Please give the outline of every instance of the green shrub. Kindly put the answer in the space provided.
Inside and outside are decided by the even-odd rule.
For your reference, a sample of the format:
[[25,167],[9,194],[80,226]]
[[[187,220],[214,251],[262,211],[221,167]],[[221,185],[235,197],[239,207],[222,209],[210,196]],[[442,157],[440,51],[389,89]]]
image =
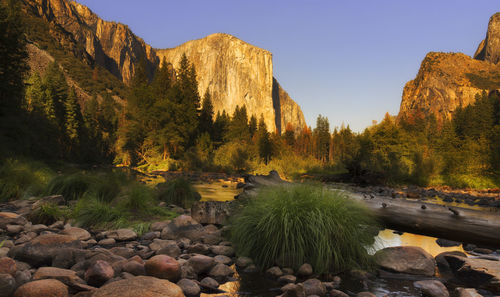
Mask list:
[[41,194],[46,185],[54,174],[53,171],[42,163],[29,160],[25,161],[9,159],[0,167],[0,201],[4,201],[14,199],[26,198],[30,196],[35,196]]
[[82,173],[77,173],[66,175],[60,175],[52,179],[48,185],[45,193],[48,195],[62,195],[66,201],[75,200],[79,199],[90,187],[94,183],[99,182],[95,177],[88,174]]
[[57,221],[66,219],[67,213],[59,208],[59,206],[53,203],[45,203],[35,210],[29,214],[28,218],[32,223],[37,224],[42,224],[49,225],[54,223]]
[[112,223],[117,221],[124,216],[118,209],[113,207],[108,203],[102,201],[94,197],[86,196],[79,200],[73,210],[72,216],[76,220],[77,224],[81,226],[86,228],[96,226],[101,226],[112,225]]
[[277,263],[296,268],[304,263],[309,263],[313,266],[316,273],[331,271],[336,272],[353,267],[361,267],[368,266],[370,259],[365,247],[373,242],[374,232],[370,228],[377,225],[372,216],[366,208],[339,192],[334,192],[320,186],[306,185],[289,185],[262,189],[257,198],[245,202],[241,209],[232,219],[231,237],[237,251],[241,255],[250,256],[263,270]]
[[165,183],[159,184],[157,186],[158,195],[159,199],[168,203],[183,207],[184,208],[189,208],[194,202],[199,201],[201,197],[191,184],[190,182],[183,178],[177,178],[172,180]]
[[135,213],[146,213],[150,208],[154,206],[155,201],[155,197],[153,189],[145,185],[138,183],[134,183],[126,189],[124,191],[120,197],[120,208],[124,211],[131,211]]

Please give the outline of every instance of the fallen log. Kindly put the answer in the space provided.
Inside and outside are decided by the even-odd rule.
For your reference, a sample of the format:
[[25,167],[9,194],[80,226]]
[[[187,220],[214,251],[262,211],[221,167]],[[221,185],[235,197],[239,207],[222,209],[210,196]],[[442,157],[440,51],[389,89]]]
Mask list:
[[351,193],[351,196],[363,202],[368,208],[372,209],[380,221],[388,228],[408,232],[453,240],[465,243],[472,243],[490,246],[496,248],[500,248],[500,213],[494,210],[490,211],[484,210],[483,211],[457,207],[453,207],[403,199],[394,199],[387,197],[364,198],[362,195]]

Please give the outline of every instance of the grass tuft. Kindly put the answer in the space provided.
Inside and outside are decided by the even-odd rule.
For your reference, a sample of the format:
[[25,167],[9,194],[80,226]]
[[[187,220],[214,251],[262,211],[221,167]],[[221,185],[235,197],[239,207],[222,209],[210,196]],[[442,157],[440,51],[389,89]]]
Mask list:
[[369,267],[370,259],[365,247],[373,242],[374,234],[369,227],[376,226],[376,222],[368,209],[357,202],[350,199],[344,194],[326,189],[320,186],[308,185],[287,185],[262,189],[257,198],[245,202],[238,214],[232,219],[231,238],[239,254],[251,257],[262,269],[278,264],[296,268],[305,263],[310,263],[314,268],[315,273],[330,272],[337,272],[356,267]]
[[199,201],[201,197],[191,184],[190,182],[183,178],[177,178],[167,182],[157,185],[158,195],[159,199],[168,203],[176,205],[185,208],[189,208],[194,202]]
[[25,160],[27,161],[8,159],[0,168],[0,201],[5,201],[24,198],[41,194],[46,185],[54,174],[52,170],[40,162]]
[[67,217],[67,213],[64,211],[57,205],[53,203],[44,203],[39,207],[29,214],[28,219],[34,224],[42,224],[49,225],[54,223],[60,220],[65,220]]

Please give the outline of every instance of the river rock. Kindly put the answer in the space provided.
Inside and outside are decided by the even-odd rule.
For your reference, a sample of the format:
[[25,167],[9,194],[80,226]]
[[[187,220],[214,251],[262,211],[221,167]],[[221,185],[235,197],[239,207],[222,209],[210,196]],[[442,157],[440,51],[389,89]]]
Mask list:
[[68,297],[68,289],[66,285],[59,281],[54,279],[45,279],[43,280],[36,280],[25,284],[19,287],[14,293],[13,297]]
[[10,248],[5,247],[1,247],[0,250],[0,257],[6,257],[8,254],[10,250]]
[[127,279],[115,281],[105,285],[94,292],[92,297],[151,297],[167,296],[172,297],[184,297],[184,295],[181,288],[175,284],[167,280],[146,276],[138,276]]
[[174,242],[170,244],[164,247],[163,247],[156,252],[157,255],[166,255],[176,258],[174,257],[178,257],[181,253],[181,250],[175,242]]
[[201,285],[207,287],[215,289],[219,287],[219,283],[214,279],[210,277],[204,277],[200,282]]
[[287,284],[281,288],[281,291],[284,293],[280,296],[283,297],[307,297],[303,284]]
[[0,212],[0,229],[6,229],[7,224],[8,225],[20,225],[24,226],[28,221],[22,216],[18,214],[9,212]]
[[23,231],[24,227],[19,225],[12,225],[10,224],[6,226],[6,229],[9,234],[14,235],[12,234],[17,234]]
[[226,265],[230,265],[232,263],[232,259],[230,257],[222,255],[218,255],[214,257],[214,260],[219,263],[225,264]]
[[195,255],[188,260],[187,264],[191,266],[197,274],[206,273],[212,269],[216,264],[215,260],[213,258],[203,255]]
[[290,283],[295,283],[297,278],[293,275],[283,275],[278,278],[278,283],[282,284],[283,285]]
[[227,278],[228,277],[234,274],[234,271],[228,266],[221,263],[218,263],[209,271],[208,275],[216,280],[220,283],[224,282]]
[[226,222],[228,218],[233,211],[235,204],[234,202],[208,201],[201,201],[193,204],[191,208],[191,213],[194,219],[198,222],[202,224],[216,224],[220,225]]
[[380,250],[375,253],[375,261],[381,268],[392,271],[403,273],[419,275],[434,276],[436,263],[434,258],[428,253],[420,247],[404,246],[398,247],[390,247]]
[[276,279],[283,275],[283,273],[279,267],[275,266],[266,270],[265,274],[269,277],[273,279]]
[[65,229],[60,232],[60,234],[68,235],[73,237],[75,240],[79,240],[84,241],[88,240],[91,238],[91,234],[86,230],[81,228],[75,227],[66,227]]
[[84,284],[85,282],[81,278],[77,276],[76,272],[72,270],[64,269],[53,267],[40,267],[33,276],[33,280],[51,279],[55,279],[60,281],[67,286],[71,287],[77,284]]
[[181,274],[180,278],[195,279],[199,278],[198,277],[198,275],[194,269],[191,265],[187,264],[187,260],[186,263],[182,264],[181,267]]
[[210,249],[211,252],[216,255],[222,255],[230,257],[234,256],[235,252],[233,248],[229,246],[215,245],[217,246],[211,246]]
[[339,290],[334,289],[329,292],[331,297],[348,297],[350,296],[345,293]]
[[134,231],[130,229],[116,229],[118,230],[113,230],[105,232],[106,237],[114,239],[118,241],[123,241],[134,240],[137,238],[137,234]]
[[458,295],[458,297],[483,297],[482,295],[478,293],[476,289],[472,288],[462,288],[460,287],[455,289]]
[[16,270],[17,272],[17,267],[16,262],[12,259],[8,257],[4,257],[0,258],[0,274],[9,274],[13,276],[15,276]]
[[326,294],[326,288],[325,286],[320,280],[316,279],[309,279],[302,283],[304,289],[307,296],[312,295],[325,296]]
[[9,254],[10,257],[16,259],[26,262],[35,267],[51,265],[53,258],[59,253],[62,248],[81,248],[81,242],[68,235],[54,234],[45,234],[37,237],[22,246],[16,246],[10,249]]
[[449,252],[444,252],[437,255],[435,258],[437,265],[438,268],[441,274],[446,274],[451,272],[450,267],[446,259],[445,260],[445,256],[450,255],[454,255],[463,257],[467,257],[465,253],[458,251],[447,251]]
[[434,297],[449,297],[449,293],[447,289],[442,282],[441,282],[437,280],[423,280],[421,281],[417,281],[413,283],[414,287],[420,289],[425,296]]
[[356,297],[377,297],[376,295],[370,292],[361,292],[357,294]]
[[145,275],[145,265],[142,263],[137,262],[139,261],[129,261],[123,265],[122,270],[136,276],[143,275]]
[[147,275],[156,277],[162,279],[166,279],[170,281],[177,281],[181,274],[180,266],[178,262],[173,258],[169,256],[165,255],[157,255],[146,261],[145,266],[145,270]]
[[187,247],[187,252],[190,253],[200,254],[205,255],[209,254],[210,250],[209,246],[205,244],[199,243],[194,243],[196,244],[192,244]]
[[97,260],[94,264],[89,267],[85,273],[85,279],[89,285],[96,286],[100,286],[106,282],[114,277],[115,272],[112,266],[108,262],[101,260]]
[[161,239],[177,239],[185,237],[193,241],[201,241],[201,239],[204,234],[204,230],[202,225],[200,224],[190,216],[186,215],[181,215],[172,220],[161,232]]
[[30,281],[32,277],[31,272],[28,270],[25,270],[21,271],[17,271],[15,277],[17,287],[18,286],[19,286]]
[[14,277],[10,274],[4,273],[0,273],[0,297],[9,297],[14,291],[16,287],[16,282]]
[[200,288],[196,282],[192,280],[188,279],[182,279],[176,283],[182,289],[183,293],[187,296],[198,296],[200,293]]
[[297,271],[297,275],[300,277],[307,277],[313,274],[313,269],[311,265],[307,263],[305,263],[301,265]]
[[489,260],[468,258],[452,255],[448,255],[444,257],[449,264],[451,270],[456,278],[466,286],[484,288],[493,292],[494,293],[500,293],[500,261],[493,261]]
[[236,259],[236,263],[235,263],[238,268],[244,268],[253,263],[252,259],[251,259],[247,257],[239,257]]

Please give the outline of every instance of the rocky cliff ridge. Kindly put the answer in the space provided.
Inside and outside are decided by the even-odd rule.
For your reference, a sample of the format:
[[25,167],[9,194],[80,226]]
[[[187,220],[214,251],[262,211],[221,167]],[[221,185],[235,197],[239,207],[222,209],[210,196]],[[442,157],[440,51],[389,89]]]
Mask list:
[[[273,73],[272,54],[228,34],[217,33],[198,40],[189,41],[177,47],[169,49],[154,49],[137,36],[125,25],[119,23],[103,21],[87,7],[73,1],[63,0],[23,0],[26,12],[49,23],[51,27],[51,33],[61,45],[71,50],[73,54],[90,65],[96,64],[102,66],[125,83],[129,83],[135,72],[136,66],[142,57],[146,58],[150,76],[163,59],[177,67],[184,52],[197,70],[200,96],[207,90],[211,93],[215,111],[227,110],[231,114],[237,105],[241,106],[245,104],[250,115],[255,115],[258,119],[262,113],[269,131],[279,131],[289,122],[299,131],[305,124],[304,117],[299,107],[278,84],[274,82]],[[273,86],[279,88],[273,93]],[[278,98],[272,94],[281,94]]]
[[485,90],[488,91],[500,88],[500,65],[496,65],[500,60],[500,13],[496,13],[490,19],[486,36],[479,46],[473,58],[461,53],[442,53],[432,52],[426,55],[415,79],[407,83],[404,87],[398,120],[418,112],[425,115],[434,114],[438,120],[451,118],[455,109],[461,106],[463,107],[475,102],[476,96]]

